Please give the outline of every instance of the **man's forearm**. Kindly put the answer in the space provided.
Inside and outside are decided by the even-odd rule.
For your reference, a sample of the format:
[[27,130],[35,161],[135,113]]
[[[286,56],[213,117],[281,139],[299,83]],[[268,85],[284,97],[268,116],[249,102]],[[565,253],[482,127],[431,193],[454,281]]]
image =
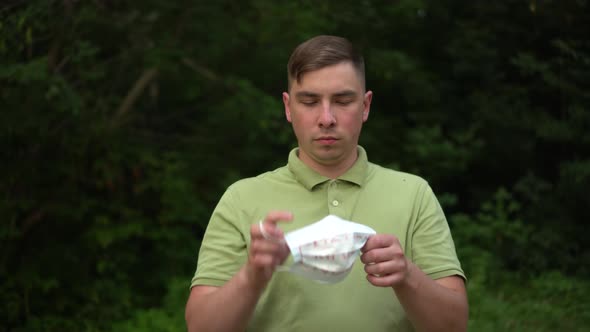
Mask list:
[[[410,320],[417,331],[466,331],[468,318],[468,304],[463,282],[459,277],[445,278],[448,280],[441,281],[444,285],[432,279],[425,274],[414,264],[410,262],[410,273],[407,281],[394,287],[394,290],[398,299],[404,308]],[[460,287],[453,287],[456,285]]]
[[245,268],[242,268],[237,274],[224,285],[208,293],[197,296],[191,296],[186,308],[186,319],[188,332],[196,332],[213,331],[217,332],[232,331],[244,331],[252,315],[256,305],[264,287],[253,287],[247,278]]

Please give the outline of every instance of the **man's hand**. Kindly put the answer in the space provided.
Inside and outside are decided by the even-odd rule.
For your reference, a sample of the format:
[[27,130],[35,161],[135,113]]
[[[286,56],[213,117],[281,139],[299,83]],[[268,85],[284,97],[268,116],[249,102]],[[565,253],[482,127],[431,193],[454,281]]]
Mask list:
[[402,283],[407,279],[410,269],[409,263],[403,251],[398,239],[394,235],[382,234],[378,234],[370,237],[362,249],[361,261],[365,264],[365,271],[367,274],[367,279],[371,284],[381,287],[393,287]]
[[291,221],[293,217],[291,213],[286,211],[274,211],[268,213],[264,219],[259,223],[253,224],[250,229],[251,243],[249,251],[248,261],[246,265],[247,280],[258,287],[265,287],[268,282],[271,278],[277,266],[283,263],[290,253],[289,249],[284,239],[284,234],[277,226],[277,222]]
[[232,278],[221,287],[207,286],[202,285],[193,287],[186,307],[186,318],[188,331],[245,331],[248,323],[252,316],[261,295],[272,276],[277,265],[282,264],[289,254],[289,249],[284,239],[283,233],[277,226],[277,222],[289,221],[293,218],[290,212],[283,211],[269,212],[260,223],[256,223],[250,227],[251,240],[248,255],[248,260]]
[[367,280],[373,285],[381,287],[392,287],[397,298],[404,308],[416,331],[466,331],[468,319],[468,305],[464,281],[460,276],[454,275],[433,280],[422,271],[405,256],[399,240],[394,235],[378,234],[369,238],[362,250],[361,260],[365,265],[365,271],[367,275]]

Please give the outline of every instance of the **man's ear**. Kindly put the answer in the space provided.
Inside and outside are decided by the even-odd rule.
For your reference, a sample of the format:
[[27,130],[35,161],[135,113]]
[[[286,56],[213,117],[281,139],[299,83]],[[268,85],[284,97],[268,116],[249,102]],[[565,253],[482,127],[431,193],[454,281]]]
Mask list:
[[372,98],[373,94],[372,91],[367,91],[364,96],[363,101],[363,122],[367,121],[369,115]]
[[285,114],[287,121],[291,123],[292,122],[290,109],[289,104],[290,97],[288,93],[287,92],[283,92],[282,95],[283,102],[284,104]]

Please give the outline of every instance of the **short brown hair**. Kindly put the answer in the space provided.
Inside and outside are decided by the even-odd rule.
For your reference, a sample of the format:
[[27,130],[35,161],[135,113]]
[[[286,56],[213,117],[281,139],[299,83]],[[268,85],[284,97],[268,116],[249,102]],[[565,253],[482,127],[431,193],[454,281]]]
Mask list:
[[344,38],[336,36],[321,35],[310,39],[299,45],[293,52],[288,62],[288,89],[290,90],[292,81],[295,80],[299,83],[302,77],[305,73],[320,69],[329,66],[338,64],[344,62],[351,62],[358,73],[364,85],[365,75],[364,60],[362,56],[353,46],[351,42]]

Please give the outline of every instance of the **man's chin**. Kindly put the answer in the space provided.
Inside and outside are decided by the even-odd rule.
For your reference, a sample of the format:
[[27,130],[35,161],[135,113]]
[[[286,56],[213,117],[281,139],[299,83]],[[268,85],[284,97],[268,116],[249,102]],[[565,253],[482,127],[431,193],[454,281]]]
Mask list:
[[316,152],[315,156],[317,161],[322,163],[323,164],[328,165],[337,164],[341,159],[341,153],[337,149],[331,148],[323,148]]

